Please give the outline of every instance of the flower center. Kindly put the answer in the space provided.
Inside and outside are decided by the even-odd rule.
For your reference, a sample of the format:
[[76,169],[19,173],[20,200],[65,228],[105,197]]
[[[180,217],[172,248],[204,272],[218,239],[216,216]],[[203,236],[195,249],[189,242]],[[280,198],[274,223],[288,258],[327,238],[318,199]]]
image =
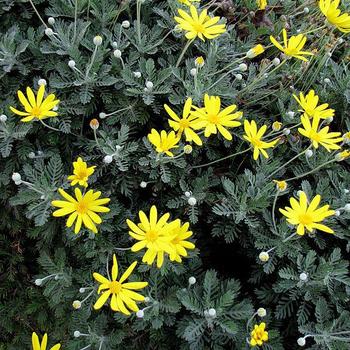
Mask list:
[[309,225],[313,222],[312,217],[308,214],[302,214],[299,216],[299,220],[301,224],[305,225]]
[[118,294],[122,289],[122,284],[120,282],[116,281],[111,281],[109,285],[109,290],[110,288],[111,293],[116,294]]
[[171,242],[176,245],[177,244],[179,244],[180,240],[180,238],[179,237],[175,237]]
[[204,33],[205,29],[203,25],[199,23],[194,23],[193,26],[194,30],[198,33]]
[[189,127],[189,121],[186,119],[181,119],[179,123],[182,128],[184,129]]
[[256,147],[261,147],[262,145],[262,140],[261,142],[260,138],[254,137],[251,138],[251,143]]
[[321,137],[320,136],[316,131],[312,130],[310,132],[310,139],[315,140],[313,141],[319,142],[321,141]]
[[76,207],[76,211],[80,214],[85,214],[88,210],[88,206],[86,202],[83,201],[85,200],[81,200],[81,201],[77,203]]
[[219,120],[220,120],[219,116],[216,114],[212,115],[208,115],[208,119],[211,123],[215,124],[219,124]]
[[147,232],[146,235],[146,239],[151,242],[154,242],[158,237],[158,233],[155,231],[151,230]]
[[34,106],[36,107],[33,107],[31,112],[33,116],[38,117],[41,115],[41,111],[40,107]]
[[81,169],[83,170],[79,170],[76,172],[76,176],[80,179],[83,179],[87,177],[87,173],[85,169]]

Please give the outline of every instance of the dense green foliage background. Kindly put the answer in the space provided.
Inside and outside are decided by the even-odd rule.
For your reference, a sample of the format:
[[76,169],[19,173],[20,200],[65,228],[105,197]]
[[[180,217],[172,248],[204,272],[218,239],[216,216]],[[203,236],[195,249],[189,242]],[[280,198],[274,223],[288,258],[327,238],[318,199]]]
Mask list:
[[[194,41],[179,69],[174,66],[185,43],[183,34],[173,31],[177,1],[145,1],[142,5],[140,42],[137,37],[135,1],[79,0],[75,22],[75,2],[65,0],[33,1],[43,19],[54,17],[53,36],[44,35],[45,29],[28,1],[1,0],[0,4],[1,26],[0,49],[0,112],[8,116],[6,123],[1,123],[0,295],[0,349],[16,350],[30,347],[31,332],[48,333],[52,345],[60,341],[64,350],[82,349],[90,344],[93,349],[246,349],[247,328],[247,321],[260,306],[267,309],[266,321],[270,339],[263,349],[297,349],[296,339],[310,333],[324,335],[307,339],[307,349],[348,349],[350,338],[329,334],[350,330],[349,225],[350,213],[344,213],[327,221],[337,234],[320,233],[281,243],[292,231],[277,212],[277,232],[272,226],[271,209],[276,190],[268,175],[307,146],[295,129],[278,146],[268,160],[253,161],[251,152],[210,166],[196,169],[191,167],[228,155],[246,147],[237,136],[231,143],[219,136],[208,138],[202,147],[195,147],[192,154],[158,163],[153,147],[145,139],[151,128],[169,129],[163,104],[167,103],[180,112],[187,97],[191,96],[197,105],[201,105],[204,93],[220,96],[225,104],[236,103],[245,116],[270,126],[277,119],[287,126],[299,123],[296,103],[291,93],[313,89],[337,111],[331,128],[345,133],[350,127],[348,104],[350,100],[349,42],[346,36],[339,42],[340,33],[327,28],[310,34],[307,46],[318,52],[308,65],[292,59],[280,70],[256,82],[256,77],[279,52],[272,47],[254,60],[246,60],[248,70],[240,81],[223,69],[238,55],[246,52],[257,43],[269,46],[269,34],[278,35],[283,27],[306,32],[323,24],[314,1],[273,1],[268,11],[258,11],[255,1],[218,1],[216,14],[226,18],[229,30],[217,39],[205,42]],[[115,253],[124,269],[140,254],[118,251],[114,248],[130,246],[125,220],[136,216],[139,210],[148,211],[153,203],[161,211],[191,223],[197,248],[183,264],[167,262],[161,270],[141,264],[138,268],[138,276],[150,284],[146,292],[151,301],[143,319],[122,316],[105,307],[98,312],[92,310],[95,294],[78,311],[72,308],[72,300],[85,298],[88,293],[79,294],[79,287],[94,286],[92,271],[104,273],[107,260]],[[90,186],[111,198],[111,212],[104,216],[100,231],[96,236],[83,230],[78,236],[65,227],[63,220],[52,217],[51,199],[56,198],[57,187],[69,188],[66,178],[72,172],[72,162],[79,156],[97,167]],[[290,183],[287,191],[278,198],[277,207],[285,206],[289,198],[301,189],[311,196],[318,194],[335,209],[348,204],[350,184],[349,165],[347,160]],[[16,90],[30,86],[37,91],[38,79],[47,79],[47,88],[60,99],[59,116],[47,122],[62,131],[57,133],[36,122],[24,124],[8,110],[17,104]],[[312,170],[335,155],[319,150],[307,161],[302,157],[278,173],[275,178],[291,177]],[[98,34],[104,38],[88,77],[81,77],[67,65],[69,60],[74,60],[78,69],[85,72],[94,50],[93,37]],[[10,178],[14,171],[45,192],[44,197],[24,186],[16,186]],[[89,122],[102,112],[108,113],[121,111],[99,121],[98,138],[103,150],[97,147]],[[190,73],[195,57],[205,57],[205,66],[198,72],[196,84]],[[60,280],[50,279],[40,287],[34,285],[34,279],[61,272]],[[258,260],[259,252],[277,246],[269,261],[264,264]],[[103,163],[104,156],[114,150],[116,145],[123,147],[110,165]],[[190,207],[185,195],[190,190],[198,203]],[[203,315],[211,307],[218,311],[214,320]],[[112,54],[115,48],[120,49],[125,66]],[[153,81],[153,91],[144,91],[145,81]],[[301,283],[298,275],[306,271],[310,280]],[[196,276],[197,284],[188,287],[189,276]],[[123,19],[132,22],[129,30],[121,27]],[[74,338],[73,333],[77,330],[89,336]],[[149,182],[146,188],[139,187],[142,181]],[[141,72],[141,78],[134,77],[135,70]],[[302,12],[305,6],[309,7],[309,13]],[[296,111],[294,118],[287,111]]]

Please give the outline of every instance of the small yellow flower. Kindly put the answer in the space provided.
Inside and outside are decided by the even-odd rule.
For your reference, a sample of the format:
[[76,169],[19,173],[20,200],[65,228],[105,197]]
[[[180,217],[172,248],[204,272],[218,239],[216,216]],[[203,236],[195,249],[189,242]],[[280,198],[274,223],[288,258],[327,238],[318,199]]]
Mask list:
[[274,180],[272,181],[277,184],[276,185],[277,190],[282,192],[286,190],[287,188],[287,182],[283,180]]
[[327,19],[329,23],[333,25],[339,30],[342,32],[346,33],[350,33],[350,14],[346,13],[341,14],[341,10],[338,7],[340,3],[340,0],[320,0],[319,3],[319,7],[321,11]]
[[266,324],[263,322],[258,325],[256,324],[254,327],[253,331],[251,332],[251,336],[250,345],[253,347],[258,346],[262,346],[264,342],[267,342],[268,340],[268,333],[269,332],[265,331]]
[[20,111],[11,106],[10,105],[10,110],[14,113],[20,116],[25,116],[20,120],[23,122],[29,122],[33,120],[40,120],[45,119],[50,117],[54,117],[58,115],[58,113],[52,110],[59,102],[59,101],[54,94],[50,94],[44,99],[45,90],[45,86],[41,85],[39,89],[36,98],[34,93],[30,87],[26,88],[27,97],[20,91],[17,92],[19,100],[24,107],[25,111]]
[[169,151],[173,148],[179,148],[178,143],[181,139],[177,136],[176,136],[174,131],[172,131],[168,133],[164,130],[163,129],[160,133],[154,129],[152,129],[150,134],[148,134],[148,139],[152,145],[153,144],[156,148],[157,153],[164,153],[171,157],[175,155]]
[[91,129],[96,130],[99,128],[99,121],[95,118],[91,120],[89,124]]
[[343,141],[346,143],[350,143],[350,131],[346,133],[343,135]]
[[185,145],[183,149],[185,154],[191,154],[193,150],[193,147],[190,145]]
[[212,18],[208,16],[207,9],[205,9],[199,14],[195,6],[191,5],[190,8],[190,14],[181,9],[177,9],[180,17],[176,16],[174,18],[177,23],[182,30],[186,31],[185,37],[190,40],[194,39],[198,37],[203,41],[206,39],[213,39],[219,36],[223,33],[226,32],[226,28],[224,24],[215,24],[220,21],[220,17],[214,17]]
[[301,121],[303,128],[298,128],[299,133],[304,136],[310,139],[312,143],[313,147],[317,149],[320,145],[324,147],[327,151],[336,150],[342,148],[336,144],[343,141],[342,137],[340,132],[329,132],[329,126],[324,127],[319,130],[319,126],[320,120],[318,117],[314,117],[311,122],[308,116],[303,115],[301,118]]
[[202,0],[178,0],[180,4],[181,3],[184,4],[188,6],[191,6],[192,4],[192,3],[196,2],[198,3]]
[[294,93],[293,96],[294,98],[302,108],[300,111],[302,112],[310,118],[317,117],[322,119],[326,119],[334,116],[335,110],[333,109],[329,109],[329,104],[324,104],[318,105],[319,101],[319,97],[316,95],[314,90],[310,90],[306,96],[300,91],[299,99]]
[[246,57],[250,58],[254,58],[261,54],[265,51],[265,48],[260,44],[258,44],[247,52]]
[[98,232],[95,224],[101,224],[102,220],[97,213],[109,212],[110,209],[102,205],[109,203],[110,199],[108,198],[98,198],[102,195],[100,191],[95,192],[91,189],[84,195],[79,188],[75,188],[75,199],[62,189],[58,189],[59,192],[65,200],[56,200],[52,201],[52,205],[61,208],[53,212],[53,217],[59,217],[69,215],[66,224],[67,227],[71,227],[76,220],[74,232],[77,234],[80,230],[83,222],[85,227],[95,233]]
[[194,107],[197,109],[191,113],[192,115],[199,119],[192,127],[198,130],[199,129],[205,128],[204,137],[208,137],[212,134],[217,134],[218,131],[224,138],[228,140],[232,140],[232,136],[226,128],[231,128],[240,126],[242,124],[237,120],[242,117],[243,113],[238,111],[233,113],[237,107],[236,105],[231,105],[222,110],[221,109],[221,101],[220,97],[216,96],[210,96],[206,94],[204,97],[204,107],[200,108]]
[[181,263],[182,261],[182,257],[187,257],[187,253],[186,248],[191,250],[195,248],[195,244],[186,240],[192,236],[192,231],[188,231],[189,227],[189,223],[184,223],[182,226],[180,220],[175,220],[176,226],[171,233],[175,235],[170,243],[173,247],[173,253],[170,254],[170,260],[175,261]]
[[[48,337],[46,333],[45,334],[42,339],[41,345],[40,343],[38,335],[34,332],[32,334],[32,350],[45,350],[47,349],[47,345]],[[57,344],[50,348],[50,350],[58,350],[61,348],[61,344]]]
[[200,68],[204,66],[205,62],[204,58],[201,56],[200,56],[195,59],[195,63],[196,67],[199,67]]
[[281,130],[283,124],[281,122],[275,121],[274,123],[273,121],[272,127],[273,131],[277,131]]
[[265,149],[273,148],[275,146],[279,139],[274,140],[269,142],[261,141],[267,129],[267,125],[263,125],[258,131],[256,122],[253,119],[250,123],[247,119],[244,122],[244,129],[246,134],[242,136],[246,141],[250,142],[253,147],[254,151],[253,152],[253,156],[254,160],[258,159],[260,153],[266,158],[268,158],[268,155]]
[[191,114],[192,106],[192,99],[188,98],[186,101],[183,109],[182,118],[179,117],[169,106],[165,104],[164,107],[168,114],[173,120],[169,119],[168,122],[170,126],[177,132],[177,136],[180,137],[184,132],[186,139],[186,141],[195,143],[200,146],[202,145],[202,141],[200,137],[194,132],[192,128],[198,118]]
[[335,211],[329,209],[330,205],[325,205],[317,209],[320,203],[321,199],[321,195],[316,195],[308,205],[308,199],[305,192],[301,191],[299,199],[299,203],[295,198],[290,198],[291,207],[285,207],[285,209],[278,209],[282,214],[287,217],[288,222],[293,225],[297,225],[297,235],[305,235],[305,227],[310,233],[315,229],[325,232],[330,233],[335,233],[332,229],[320,223],[328,217],[334,215]]
[[286,29],[283,29],[282,34],[283,32],[283,39],[285,47],[284,47],[272,36],[270,36],[270,40],[274,46],[275,46],[287,56],[297,58],[304,61],[309,61],[303,56],[308,55],[312,57],[313,53],[305,51],[302,51],[303,48],[307,40],[306,36],[302,34],[298,34],[297,36],[291,36],[289,40],[287,37],[287,33]]
[[100,283],[98,290],[98,294],[102,294],[101,295],[94,305],[94,309],[99,310],[106,302],[110,295],[111,297],[110,306],[113,311],[121,312],[126,315],[130,315],[130,310],[134,312],[140,311],[136,303],[138,301],[144,301],[145,297],[138,293],[134,292],[134,290],[139,290],[145,288],[148,284],[148,282],[125,282],[132,273],[138,263],[134,261],[121,276],[119,280],[117,280],[118,276],[118,263],[115,254],[113,254],[113,263],[111,271],[112,280],[108,279],[100,274],[95,272],[93,276],[96,281]]
[[68,176],[68,180],[71,181],[71,186],[76,186],[74,185],[78,184],[81,186],[86,187],[88,186],[88,180],[89,176],[93,174],[95,166],[87,167],[87,163],[83,161],[84,160],[80,157],[76,160],[78,161],[73,162],[73,166],[74,170],[73,171],[73,175]]
[[336,159],[339,161],[342,161],[350,157],[350,152],[349,150],[345,150],[341,152],[336,155]]
[[129,235],[139,241],[132,246],[131,250],[134,252],[140,251],[142,249],[147,248],[146,252],[143,257],[142,262],[152,265],[155,259],[157,258],[157,267],[159,268],[163,265],[164,259],[164,253],[173,254],[175,253],[172,244],[170,243],[177,233],[173,233],[173,231],[177,225],[177,221],[167,222],[170,216],[169,212],[165,214],[158,219],[157,207],[152,205],[149,216],[149,220],[143,211],[139,211],[139,215],[140,223],[136,225],[135,223],[128,219],[127,220],[127,224],[130,228]]
[[265,10],[267,6],[267,0],[257,0],[257,5],[259,8],[259,10]]

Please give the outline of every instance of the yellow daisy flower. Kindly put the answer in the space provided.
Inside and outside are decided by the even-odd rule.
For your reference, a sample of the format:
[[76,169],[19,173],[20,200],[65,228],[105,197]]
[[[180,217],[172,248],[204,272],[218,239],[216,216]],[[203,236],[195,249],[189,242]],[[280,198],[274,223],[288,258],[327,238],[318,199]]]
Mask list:
[[258,346],[262,346],[264,342],[267,342],[268,340],[268,333],[269,332],[265,331],[266,324],[263,322],[258,325],[256,324],[254,327],[253,331],[251,332],[251,336],[250,345],[253,347]]
[[333,25],[337,28],[342,32],[346,33],[350,33],[350,14],[346,13],[341,14],[341,10],[338,7],[340,3],[340,0],[320,0],[319,3],[319,7],[321,11],[327,19],[329,23]]
[[108,279],[100,274],[95,272],[93,276],[96,281],[100,283],[97,293],[102,295],[100,296],[94,305],[94,309],[99,310],[106,302],[110,295],[111,297],[110,306],[113,311],[121,312],[126,315],[130,315],[130,310],[134,312],[140,311],[135,301],[144,301],[145,297],[138,293],[134,292],[134,290],[139,290],[145,288],[148,284],[148,282],[130,282],[124,283],[132,273],[138,263],[134,261],[121,276],[119,280],[117,280],[118,276],[118,265],[115,253],[113,256],[113,263],[111,271],[112,280]]
[[192,99],[188,98],[184,106],[183,111],[182,118],[178,117],[178,116],[169,106],[165,104],[164,107],[168,114],[173,120],[168,120],[169,125],[177,132],[177,137],[181,137],[182,133],[185,133],[186,141],[190,142],[192,141],[201,147],[202,141],[200,137],[192,130],[192,126],[197,119],[198,118],[191,114],[192,106]]
[[195,61],[195,66],[201,68],[203,67],[205,63],[205,59],[201,56],[200,56],[196,58]]
[[172,131],[168,133],[164,130],[163,129],[160,133],[154,129],[152,129],[150,134],[148,134],[148,139],[152,145],[153,144],[156,148],[157,153],[164,153],[171,157],[175,155],[169,151],[173,148],[179,148],[178,143],[181,139],[177,136],[176,136],[174,131]]
[[76,220],[74,232],[77,234],[80,231],[82,223],[87,228],[96,234],[98,231],[95,224],[101,224],[102,220],[97,213],[109,212],[111,210],[103,205],[110,202],[109,198],[98,198],[102,195],[100,191],[95,192],[90,190],[84,195],[79,188],[75,188],[75,199],[62,189],[58,189],[59,192],[65,200],[55,200],[51,202],[53,206],[61,208],[53,212],[53,217],[59,217],[69,215],[66,224],[67,227],[71,227]]
[[274,140],[269,142],[261,141],[267,129],[267,125],[263,125],[258,131],[256,122],[253,119],[250,123],[247,119],[244,122],[244,129],[246,134],[242,136],[246,141],[250,142],[253,148],[253,156],[254,160],[258,159],[260,152],[265,158],[269,157],[265,149],[273,148],[275,146],[279,139]]
[[282,192],[286,190],[287,188],[287,182],[283,180],[273,180],[273,181],[276,185],[277,190]]
[[257,5],[259,8],[259,10],[265,10],[267,6],[267,0],[257,0]]
[[217,134],[218,131],[224,138],[228,140],[232,140],[232,136],[226,128],[230,128],[239,126],[242,124],[236,120],[241,118],[243,114],[242,112],[237,112],[233,113],[237,107],[236,105],[231,105],[222,110],[221,109],[221,101],[220,97],[216,96],[210,96],[206,94],[204,97],[204,107],[200,108],[194,107],[197,109],[191,114],[199,120],[192,126],[197,130],[200,129],[205,128],[204,137],[208,137],[212,134]]
[[176,16],[174,18],[179,25],[181,29],[187,32],[185,35],[187,39],[191,40],[198,37],[205,42],[205,39],[213,39],[219,36],[223,33],[226,32],[226,28],[224,24],[215,24],[220,21],[220,17],[214,17],[212,18],[208,16],[207,9],[205,9],[199,14],[195,6],[191,5],[190,8],[190,14],[181,9],[177,9],[180,17]]
[[300,91],[299,98],[294,94],[293,95],[294,98],[302,108],[300,111],[302,112],[310,118],[317,117],[322,119],[326,119],[334,116],[335,110],[333,109],[329,109],[329,104],[324,104],[318,105],[319,101],[319,97],[316,95],[314,90],[310,90],[306,96]]
[[50,94],[44,99],[45,90],[45,86],[41,85],[39,89],[36,98],[34,93],[30,87],[27,87],[26,91],[27,93],[27,97],[20,91],[17,92],[19,100],[24,107],[25,111],[20,111],[11,106],[10,105],[10,110],[14,113],[20,116],[25,116],[20,120],[23,122],[28,122],[36,119],[39,120],[45,119],[50,117],[54,117],[58,115],[58,113],[52,110],[60,101],[59,101],[54,94]]
[[198,3],[202,0],[178,0],[180,4],[181,3],[184,4],[188,6],[191,6],[192,4],[192,3],[196,2]]
[[186,240],[193,235],[192,231],[188,231],[189,227],[189,223],[187,222],[182,225],[181,226],[181,222],[178,218],[175,222],[176,222],[176,226],[172,233],[176,235],[173,238],[170,242],[174,249],[173,253],[169,255],[171,261],[176,261],[180,263],[182,262],[182,257],[187,257],[187,253],[186,248],[191,250],[195,248],[195,244]]
[[[34,332],[32,334],[32,350],[46,350],[47,346],[48,337],[46,333],[45,334],[42,339],[41,345],[40,343],[38,335]],[[50,350],[58,350],[61,348],[61,344],[57,344],[50,348]]]
[[299,133],[304,136],[310,139],[312,143],[313,147],[317,149],[320,145],[324,147],[327,151],[336,150],[342,148],[336,144],[343,141],[340,132],[329,132],[329,126],[324,127],[319,130],[320,119],[315,116],[312,120],[312,124],[308,116],[303,115],[301,118],[301,121],[303,128],[298,128]]
[[325,205],[317,209],[317,208],[320,203],[321,199],[321,195],[316,195],[312,200],[310,204],[308,204],[308,199],[305,192],[301,191],[299,198],[299,203],[294,197],[290,198],[290,203],[291,207],[285,207],[285,209],[279,209],[280,212],[286,217],[288,222],[293,225],[297,225],[297,235],[305,235],[305,227],[310,233],[315,229],[325,232],[330,233],[335,233],[332,229],[320,223],[326,218],[335,214],[335,211],[329,209],[330,205]]
[[302,51],[303,48],[307,40],[306,36],[302,34],[299,34],[295,36],[291,36],[289,40],[287,37],[287,33],[286,29],[283,29],[282,33],[283,33],[284,48],[273,36],[270,36],[270,40],[274,46],[275,46],[287,56],[297,58],[304,61],[309,61],[303,56],[308,55],[312,57],[313,53],[306,51]]
[[139,211],[139,215],[140,223],[137,225],[127,218],[127,224],[130,228],[129,235],[139,241],[132,246],[131,250],[134,252],[140,251],[142,249],[147,248],[146,252],[143,257],[142,262],[152,265],[155,259],[157,258],[157,267],[159,268],[163,265],[165,252],[169,254],[174,254],[174,249],[171,243],[176,234],[172,232],[176,227],[178,223],[174,221],[167,223],[170,216],[169,212],[165,214],[158,219],[157,209],[156,206],[152,206],[150,211],[149,220],[143,211]]
[[71,181],[71,186],[76,186],[74,185],[78,184],[81,186],[86,187],[88,186],[88,180],[89,176],[93,174],[95,166],[87,167],[87,163],[83,161],[84,160],[80,157],[76,160],[78,161],[73,162],[73,166],[74,170],[73,171],[73,175],[68,176],[68,180]]

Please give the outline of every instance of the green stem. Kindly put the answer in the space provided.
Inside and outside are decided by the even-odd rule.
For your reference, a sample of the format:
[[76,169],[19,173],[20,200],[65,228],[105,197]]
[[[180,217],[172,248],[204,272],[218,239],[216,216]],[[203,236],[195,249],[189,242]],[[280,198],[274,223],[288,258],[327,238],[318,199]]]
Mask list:
[[306,151],[310,149],[311,146],[308,147],[308,148],[303,151],[299,153],[294,157],[285,163],[274,171],[268,176],[267,175],[267,179],[271,178],[272,176],[289,164],[295,160],[302,155],[306,153]]
[[336,162],[336,160],[334,159],[331,160],[326,162],[322,164],[314,169],[310,171],[294,177],[284,180],[285,182],[290,181],[302,178],[313,173],[317,171],[323,167],[329,164]]
[[194,40],[195,39],[191,39],[190,41],[189,39],[182,51],[177,61],[176,66],[177,67],[179,66],[184,56],[190,45],[191,45]]
[[54,131],[56,131],[60,132],[62,131],[58,129],[50,126],[47,124],[41,119],[38,120],[42,123],[41,124],[50,129]]
[[30,3],[39,19],[43,24],[46,27],[44,28],[48,28],[47,24],[44,21],[37,10],[33,2],[31,1],[33,0],[29,0]]
[[87,78],[92,67],[94,62],[97,51],[98,46],[96,44],[94,50],[91,60],[91,61],[86,71],[85,78],[85,79]]
[[277,201],[278,195],[279,195],[279,191],[277,189],[277,191],[274,198],[272,209],[272,218],[274,230],[277,232],[277,228],[275,218],[275,209]]
[[192,169],[199,168],[211,165],[222,161],[228,159],[237,155],[239,155],[247,152],[251,149],[249,148],[244,150],[227,156],[216,160],[208,163],[196,166],[193,166]]
[[74,19],[74,28],[73,43],[74,45],[75,41],[77,32],[77,20],[78,4],[78,0],[75,0],[75,4]]
[[137,31],[138,41],[140,45],[141,43],[141,7],[142,5],[141,0],[137,0]]

